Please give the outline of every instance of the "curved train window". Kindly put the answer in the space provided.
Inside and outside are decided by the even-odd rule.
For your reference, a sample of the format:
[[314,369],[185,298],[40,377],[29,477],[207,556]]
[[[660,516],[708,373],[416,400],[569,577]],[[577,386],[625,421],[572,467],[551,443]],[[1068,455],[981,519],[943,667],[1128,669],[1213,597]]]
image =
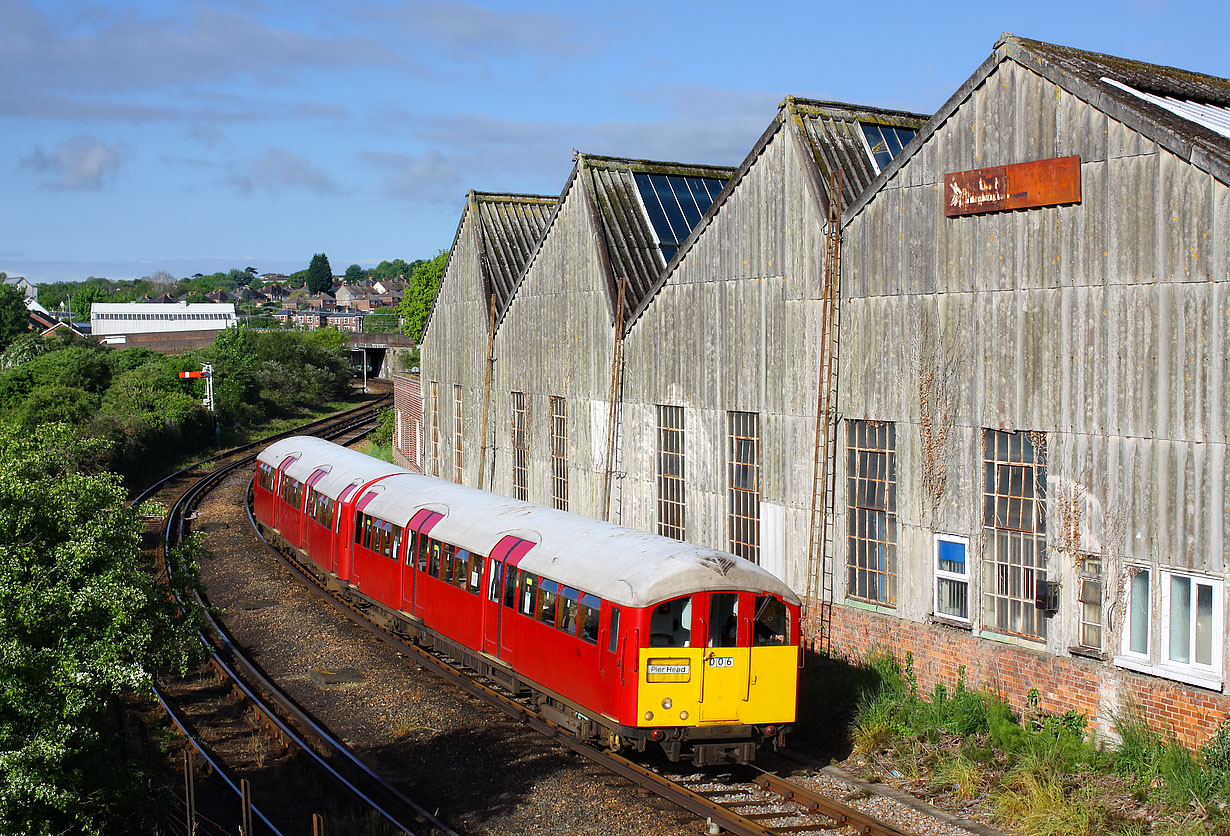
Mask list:
[[458,548],[455,552],[455,568],[454,583],[458,588],[465,589],[468,581],[470,555],[468,551],[463,549]]
[[272,492],[274,487],[274,471],[272,467],[262,462],[258,463],[258,483],[262,489]]
[[654,608],[651,618],[650,629],[650,647],[688,647],[691,638],[692,600],[691,595],[661,603]]
[[535,595],[538,582],[537,576],[522,570],[519,574],[521,579],[518,606],[518,610],[521,614],[533,617],[536,597]]
[[[595,596],[582,592],[579,603],[579,630],[578,634],[581,639],[591,644],[597,644],[601,600]],[[613,620],[613,625],[617,628],[618,617],[616,613]]]
[[399,552],[402,542],[403,530],[401,526],[395,525],[391,525],[391,530],[392,534],[390,551],[385,555],[394,560],[399,560]]
[[738,593],[714,593],[710,595],[708,648],[736,647],[738,643]]
[[757,596],[755,617],[753,627],[753,646],[778,646],[787,644],[788,634],[788,623],[786,607],[779,599],[773,596]]
[[535,612],[535,619],[554,627],[556,620],[556,616],[558,592],[558,583],[544,578],[539,581],[537,604]]

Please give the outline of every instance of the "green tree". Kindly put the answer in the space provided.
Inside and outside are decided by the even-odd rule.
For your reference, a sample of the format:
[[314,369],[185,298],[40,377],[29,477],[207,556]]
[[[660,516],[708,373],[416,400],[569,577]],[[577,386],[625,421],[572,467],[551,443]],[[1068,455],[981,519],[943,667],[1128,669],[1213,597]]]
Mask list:
[[323,253],[318,253],[313,255],[307,271],[306,285],[309,292],[315,294],[328,290],[333,284],[333,274],[327,256]]
[[371,310],[363,320],[363,330],[370,333],[385,333],[396,332],[399,327],[399,313],[397,307],[384,307]]
[[438,291],[448,259],[449,251],[442,250],[437,256],[429,261],[420,263],[411,276],[406,294],[397,308],[398,312],[406,318],[404,332],[415,340],[420,339]]
[[71,310],[74,321],[83,322],[89,319],[93,302],[106,302],[110,297],[111,293],[100,284],[91,281],[81,285],[79,289],[71,295]]
[[351,264],[345,271],[344,277],[347,282],[357,283],[363,281],[366,276],[366,272],[359,264]]
[[141,768],[123,739],[118,699],[125,692],[145,692],[155,671],[167,668],[184,673],[193,655],[195,624],[179,615],[158,584],[150,560],[140,549],[142,527],[135,510],[126,507],[124,489],[117,475],[98,471],[94,463],[104,455],[99,441],[84,440],[67,426],[47,423],[32,433],[0,428],[0,452],[8,468],[0,488],[0,732],[0,832],[17,834],[106,833],[142,829],[133,819],[142,804]]
[[19,337],[27,333],[28,329],[29,312],[25,305],[24,294],[13,285],[0,284],[0,351],[4,350]]

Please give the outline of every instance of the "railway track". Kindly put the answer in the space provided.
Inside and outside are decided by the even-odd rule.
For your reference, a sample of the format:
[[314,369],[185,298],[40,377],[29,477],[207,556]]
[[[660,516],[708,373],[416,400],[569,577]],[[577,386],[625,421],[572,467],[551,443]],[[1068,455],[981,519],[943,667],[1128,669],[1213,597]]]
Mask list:
[[[297,752],[360,812],[349,816],[366,822],[365,832],[450,835],[456,832],[377,775],[273,684],[235,645],[204,602],[197,598],[208,625],[199,635],[208,652],[208,662],[218,679],[228,684],[229,698],[238,701],[252,725],[276,739],[281,746]],[[195,505],[208,491],[236,469],[250,463],[271,438],[231,450],[166,477],[133,500],[138,503],[154,495],[174,494],[161,536],[168,547],[176,545],[187,534]],[[265,832],[276,834],[306,832],[307,821],[289,822],[285,809],[270,815],[251,803],[250,789],[243,779],[238,778],[163,688],[155,688],[156,696],[174,724],[186,734],[192,747],[212,772],[243,797],[241,827],[244,833]],[[373,425],[378,408],[389,399],[387,395],[361,407],[293,430],[294,434],[313,434],[347,443],[364,435]],[[291,808],[302,814],[305,797],[320,802],[315,793],[293,796]],[[320,832],[323,822],[314,816],[312,833]],[[310,789],[320,785],[315,781],[309,781]],[[221,833],[226,829],[213,825]]]
[[[383,618],[384,626],[372,622],[373,608],[339,594],[299,562],[270,549],[306,587],[355,626],[448,679],[464,691],[609,772],[701,818],[710,833],[726,832],[754,836],[801,833],[862,833],[871,836],[893,836],[909,833],[892,824],[873,818],[848,805],[776,775],[749,768],[695,774],[679,774],[676,765],[659,770],[578,741],[570,733],[535,711],[532,705],[479,678],[440,651],[430,651],[409,640],[395,619]],[[391,815],[383,820],[392,832],[454,832],[400,794],[382,789],[365,789],[369,781],[382,782],[305,711],[278,690],[247,657],[219,623],[210,629],[216,634],[214,659],[236,669],[237,688],[252,691],[254,711],[286,745],[318,753],[323,768],[337,768],[339,785],[351,784],[350,795],[372,808],[400,807],[402,818]],[[191,512],[182,509],[167,524],[168,537],[181,536],[189,529]],[[203,493],[229,473],[219,466],[186,506],[192,508]]]

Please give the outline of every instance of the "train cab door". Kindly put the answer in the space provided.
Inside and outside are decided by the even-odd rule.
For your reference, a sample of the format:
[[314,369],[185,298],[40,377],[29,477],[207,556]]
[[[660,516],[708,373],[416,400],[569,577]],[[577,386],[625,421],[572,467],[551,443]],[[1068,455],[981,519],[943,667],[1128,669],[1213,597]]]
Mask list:
[[753,596],[747,593],[716,592],[695,595],[697,605],[693,633],[693,647],[703,647],[700,668],[701,687],[700,704],[700,721],[725,722],[737,720],[742,706],[748,697],[750,658],[748,647],[750,631],[748,612],[751,608]]
[[404,562],[401,568],[401,609],[422,618],[422,606],[415,608],[419,575],[426,566],[429,535],[432,529],[444,515],[427,509],[419,509],[408,524],[407,545]]
[[348,502],[360,483],[356,482],[346,487],[339,495],[336,514],[336,543],[331,570],[335,576],[344,581],[350,581],[354,541],[354,505]]

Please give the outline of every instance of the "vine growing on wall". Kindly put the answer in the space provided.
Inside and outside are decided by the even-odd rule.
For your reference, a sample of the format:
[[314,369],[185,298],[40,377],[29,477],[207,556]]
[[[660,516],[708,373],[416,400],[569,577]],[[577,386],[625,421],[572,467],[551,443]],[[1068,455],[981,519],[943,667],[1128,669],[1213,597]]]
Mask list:
[[942,500],[947,486],[948,444],[955,424],[956,402],[956,362],[951,350],[941,351],[930,318],[925,309],[911,338],[911,351],[916,369],[921,447],[921,466],[923,493],[934,515]]

